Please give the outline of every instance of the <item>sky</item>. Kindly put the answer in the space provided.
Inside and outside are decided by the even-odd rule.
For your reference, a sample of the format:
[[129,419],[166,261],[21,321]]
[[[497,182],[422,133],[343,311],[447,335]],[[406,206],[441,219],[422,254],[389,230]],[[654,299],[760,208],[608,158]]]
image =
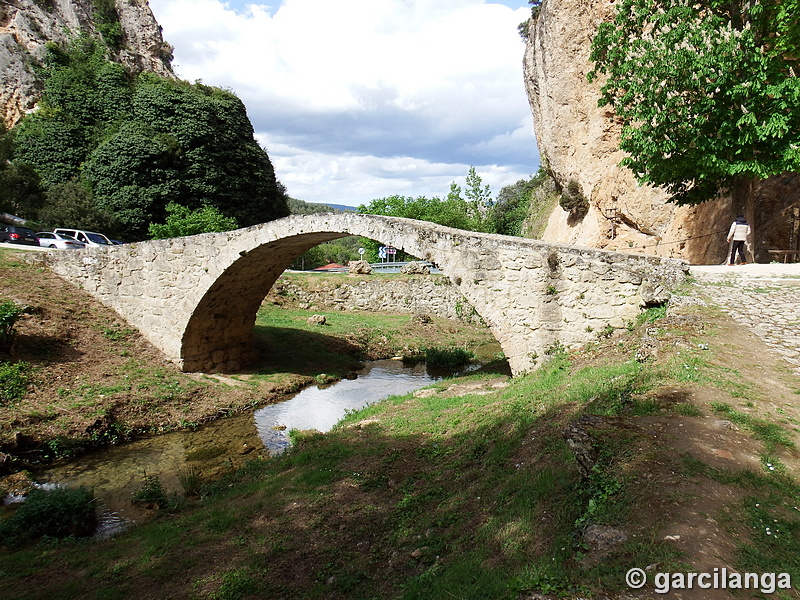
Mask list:
[[179,78],[232,90],[244,103],[260,144],[267,150],[278,177],[292,197],[309,202],[355,206],[392,195],[446,197],[452,181],[464,188],[466,175],[472,166],[495,197],[502,187],[535,174],[539,165],[531,113],[525,92],[522,68],[524,44],[516,29],[531,13],[526,0],[287,0],[264,3],[212,0],[150,0],[149,4],[163,31],[164,39],[175,47],[173,67]]

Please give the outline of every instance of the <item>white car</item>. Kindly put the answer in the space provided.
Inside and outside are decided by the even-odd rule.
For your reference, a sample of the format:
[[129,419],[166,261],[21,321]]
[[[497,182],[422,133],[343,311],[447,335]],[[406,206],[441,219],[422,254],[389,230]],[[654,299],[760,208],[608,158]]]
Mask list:
[[79,249],[83,248],[87,245],[65,234],[61,234],[50,232],[39,232],[35,234],[39,239],[39,245],[43,247],[62,249]]
[[109,238],[104,235],[99,233],[74,229],[60,228],[56,228],[52,231],[57,234],[69,236],[80,242],[82,242],[88,246],[108,246],[113,245]]

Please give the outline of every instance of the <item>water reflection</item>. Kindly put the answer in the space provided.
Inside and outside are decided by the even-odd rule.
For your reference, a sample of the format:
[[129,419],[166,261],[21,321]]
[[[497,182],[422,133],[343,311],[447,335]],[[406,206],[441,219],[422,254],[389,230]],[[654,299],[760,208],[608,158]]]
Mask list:
[[424,363],[406,368],[399,359],[369,362],[354,380],[343,380],[329,386],[307,388],[286,401],[249,412],[212,422],[194,431],[181,431],[149,437],[88,454],[76,460],[54,465],[35,474],[36,480],[72,487],[85,486],[93,489],[104,513],[103,521],[140,520],[148,514],[146,510],[132,505],[133,495],[143,482],[145,474],[158,478],[168,494],[183,492],[178,473],[188,468],[198,469],[204,478],[210,479],[243,465],[247,460],[284,451],[289,446],[288,431],[292,429],[328,431],[350,410],[355,410],[393,395],[402,395],[425,386],[441,377],[427,373]]
[[423,363],[407,368],[400,360],[382,360],[369,363],[354,380],[343,380],[331,386],[306,388],[288,400],[256,410],[254,415],[257,431],[264,445],[273,455],[282,452],[290,445],[288,434],[291,429],[302,430],[314,429],[326,433],[350,411],[359,409],[393,395],[403,395],[425,386],[438,379],[427,371]]

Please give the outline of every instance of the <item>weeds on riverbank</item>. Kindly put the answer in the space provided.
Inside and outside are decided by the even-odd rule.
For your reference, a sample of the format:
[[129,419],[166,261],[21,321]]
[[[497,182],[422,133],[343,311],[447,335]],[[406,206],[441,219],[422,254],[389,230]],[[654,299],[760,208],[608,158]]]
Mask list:
[[92,491],[83,487],[74,489],[56,488],[51,490],[39,489],[32,490],[25,501],[10,517],[0,520],[0,541],[7,547],[14,547],[27,541],[35,540],[44,536],[51,538],[80,537],[91,535],[96,525],[96,500]]
[[[45,543],[1,554],[0,595],[4,600],[160,598],[250,600],[272,597],[334,600],[462,598],[515,599],[541,594],[570,598],[625,594],[624,575],[629,568],[650,566],[663,571],[698,570],[708,555],[733,568],[796,571],[795,461],[788,445],[775,443],[770,457],[763,442],[780,439],[780,432],[768,430],[769,438],[758,438],[756,425],[775,422],[772,406],[781,406],[780,420],[798,417],[784,390],[773,387],[766,393],[740,345],[725,362],[725,343],[742,343],[743,333],[709,332],[708,316],[651,322],[647,335],[656,347],[646,355],[639,329],[608,334],[590,348],[569,355],[556,349],[539,371],[513,380],[494,374],[477,374],[439,383],[410,395],[395,397],[351,414],[331,433],[294,432],[295,447],[278,459],[254,460],[223,479],[202,487],[201,496],[107,541]],[[586,434],[592,466],[583,473],[564,431],[585,419],[591,426],[577,430]],[[720,543],[710,548],[704,534],[718,522]],[[353,330],[356,321],[337,320],[322,335],[337,327]],[[797,438],[793,427],[782,425],[787,440]],[[316,334],[320,327],[306,324],[299,328]],[[391,333],[365,332],[375,340]]]
[[[0,475],[23,468],[32,468],[55,459],[75,456],[99,446],[124,442],[132,437],[193,427],[226,415],[274,402],[316,381],[327,382],[349,375],[359,366],[359,359],[394,356],[426,346],[441,346],[454,343],[470,349],[495,342],[487,329],[439,319],[424,327],[413,324],[409,315],[384,315],[331,313],[326,327],[306,323],[313,312],[263,305],[254,334],[262,360],[233,376],[203,376],[181,373],[115,314],[79,290],[48,271],[21,260],[15,251],[0,248],[0,274],[4,296],[15,298],[15,303],[3,303],[0,327],[12,337],[14,343],[0,346]],[[314,279],[320,286],[326,278]]]

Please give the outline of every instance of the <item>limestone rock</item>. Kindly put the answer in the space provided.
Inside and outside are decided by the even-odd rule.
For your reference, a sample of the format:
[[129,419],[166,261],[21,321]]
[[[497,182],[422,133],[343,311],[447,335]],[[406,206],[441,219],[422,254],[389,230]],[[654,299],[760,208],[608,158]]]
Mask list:
[[348,265],[348,269],[350,274],[371,274],[372,268],[369,263],[365,260],[359,260],[357,261],[349,261]]
[[326,325],[326,316],[318,314],[314,314],[306,320],[308,324],[317,325]]
[[587,527],[583,535],[584,539],[593,551],[605,553],[622,543],[627,541],[628,537],[626,533],[619,529],[608,526],[594,524]]
[[[76,0],[49,2],[30,0],[14,0],[0,3],[0,97],[0,115],[6,128],[13,127],[23,115],[34,110],[42,92],[42,87],[34,68],[42,63],[48,42],[63,43],[81,33],[100,38],[93,15],[95,9],[92,0]],[[160,29],[146,0],[114,0],[123,35],[121,47],[109,58],[122,64],[134,74],[147,71],[166,77],[174,77],[171,66],[172,47],[163,40]]]
[[618,166],[624,155],[618,148],[621,123],[610,108],[596,106],[602,81],[588,84],[586,76],[593,66],[589,59],[591,41],[600,22],[612,19],[616,5],[613,1],[589,2],[583,0],[545,0],[529,24],[529,34],[523,63],[525,84],[533,115],[539,153],[560,186],[565,187],[570,180],[575,180],[590,203],[589,211],[582,220],[569,219],[569,213],[557,206],[550,218],[542,239],[549,241],[686,259],[697,264],[717,264],[722,262],[728,249],[726,232],[737,212],[742,210],[755,230],[755,260],[769,261],[766,248],[788,248],[790,207],[800,202],[800,175],[792,174],[772,178],[758,185],[751,207],[733,207],[729,198],[706,202],[696,207],[679,207],[666,202],[667,195],[660,189],[637,184],[630,170]]
[[578,469],[584,478],[588,478],[598,459],[598,451],[596,442],[592,434],[592,430],[606,422],[606,418],[595,415],[585,414],[568,425],[563,432],[563,436],[568,445],[575,455]]
[[425,263],[418,261],[412,261],[407,263],[401,267],[401,273],[406,274],[421,274],[426,275],[430,274],[430,269]]

